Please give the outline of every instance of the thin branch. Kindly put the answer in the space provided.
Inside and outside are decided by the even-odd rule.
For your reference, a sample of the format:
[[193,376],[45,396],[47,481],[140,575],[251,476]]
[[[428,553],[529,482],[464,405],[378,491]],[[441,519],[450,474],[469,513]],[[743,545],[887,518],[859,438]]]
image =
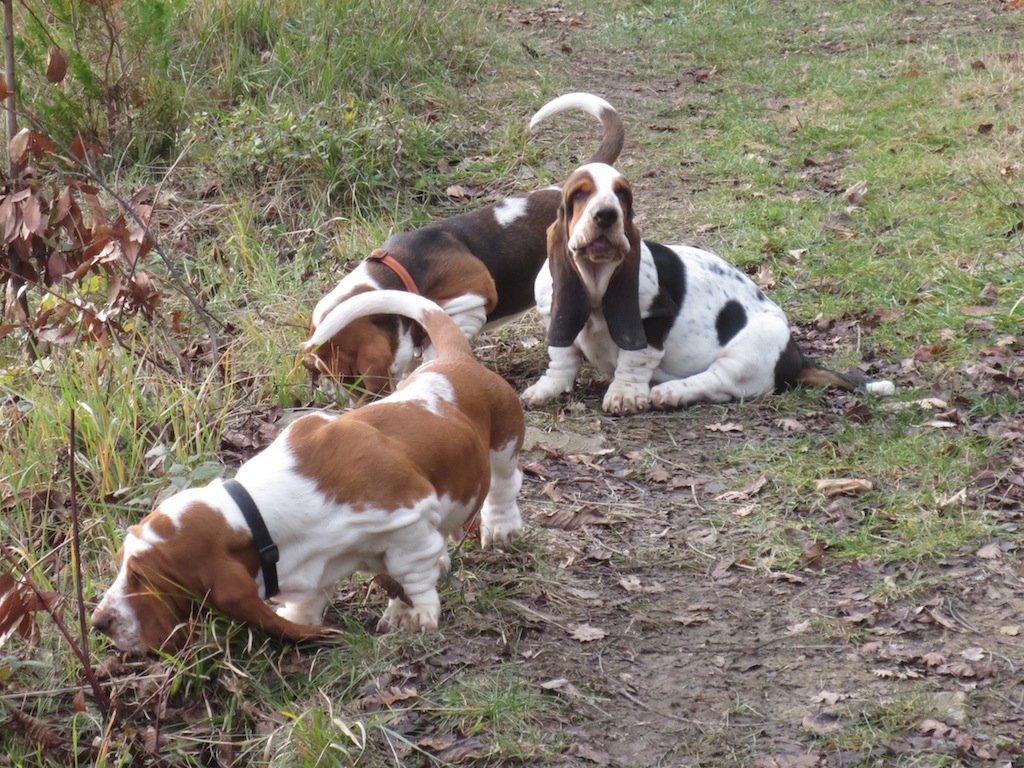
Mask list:
[[[8,94],[5,100],[7,137],[8,145],[17,133],[16,90],[16,77],[14,51],[13,9],[13,0],[3,0],[3,8],[5,71],[6,85]],[[18,175],[18,170],[12,160],[10,170],[10,179],[15,179]]]
[[82,562],[80,552],[80,524],[77,500],[77,484],[75,459],[76,453],[75,447],[76,441],[76,412],[73,407],[70,412],[69,439],[69,465],[70,509],[72,525],[72,537],[71,542],[72,558],[75,568],[74,574],[77,605],[82,648],[86,649],[84,654],[88,657],[87,650],[89,646],[84,594]]

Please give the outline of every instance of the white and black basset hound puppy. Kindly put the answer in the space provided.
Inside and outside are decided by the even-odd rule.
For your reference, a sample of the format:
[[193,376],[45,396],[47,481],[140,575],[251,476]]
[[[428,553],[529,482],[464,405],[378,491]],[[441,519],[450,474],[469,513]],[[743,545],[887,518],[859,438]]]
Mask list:
[[609,164],[590,163],[575,171],[563,186],[557,218],[548,231],[548,261],[535,282],[537,306],[545,322],[550,361],[546,373],[523,393],[524,403],[534,406],[572,390],[584,358],[613,378],[603,400],[603,410],[613,414],[635,413],[650,408],[672,408],[700,401],[721,402],[782,390],[799,383],[824,384],[888,395],[894,391],[893,383],[832,371],[804,357],[794,341],[785,314],[746,275],[713,253],[687,246],[669,246],[643,241],[633,219],[633,196],[628,180]]
[[[385,289],[405,290],[428,297],[444,308],[469,339],[523,315],[534,303],[533,282],[546,257],[546,230],[553,220],[560,200],[560,187],[552,186],[517,196],[407,232],[396,233],[342,279],[338,285],[318,302],[311,315],[310,334],[326,340],[307,351],[304,364],[312,373],[346,389],[356,388],[366,395],[386,394],[423,359],[431,358],[430,342],[405,318],[389,315],[365,318],[341,327],[333,315],[349,298],[364,292]],[[569,110],[581,110],[599,119],[603,129],[602,141],[589,161],[614,164],[625,142],[622,118],[606,100],[588,93],[568,93],[549,102],[532,117],[531,128],[550,116]]]

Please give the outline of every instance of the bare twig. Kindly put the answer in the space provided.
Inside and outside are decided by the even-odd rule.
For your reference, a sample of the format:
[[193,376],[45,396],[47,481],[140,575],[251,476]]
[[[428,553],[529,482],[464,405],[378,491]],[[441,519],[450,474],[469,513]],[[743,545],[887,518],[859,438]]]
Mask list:
[[82,563],[80,553],[80,534],[79,513],[77,501],[77,484],[75,459],[76,429],[76,412],[73,407],[70,412],[69,435],[69,466],[70,508],[72,527],[72,537],[71,542],[72,558],[75,568],[74,572],[77,606],[82,648],[85,655],[88,660],[88,631],[87,627],[83,584]]

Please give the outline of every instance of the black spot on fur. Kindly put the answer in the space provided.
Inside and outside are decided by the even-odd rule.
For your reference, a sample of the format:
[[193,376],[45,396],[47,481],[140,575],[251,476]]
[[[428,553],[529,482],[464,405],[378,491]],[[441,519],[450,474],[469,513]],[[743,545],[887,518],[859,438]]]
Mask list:
[[659,290],[643,322],[648,344],[658,349],[663,348],[664,342],[676,319],[686,293],[686,275],[684,263],[672,249],[660,244],[646,241],[655,264],[659,282]]
[[791,337],[786,348],[780,356],[775,366],[775,393],[780,393],[792,388],[797,383],[800,373],[804,366],[804,357],[794,341]]
[[716,319],[716,329],[720,345],[725,346],[747,323],[747,313],[741,304],[734,300],[729,300],[720,310]]

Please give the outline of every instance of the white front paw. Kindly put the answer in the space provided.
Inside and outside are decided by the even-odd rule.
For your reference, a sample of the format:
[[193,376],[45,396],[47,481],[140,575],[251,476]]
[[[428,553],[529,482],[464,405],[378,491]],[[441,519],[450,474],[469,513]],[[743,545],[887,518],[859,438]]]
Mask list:
[[285,603],[273,607],[278,616],[297,624],[310,625],[318,625],[322,623],[323,619],[323,606],[312,607],[308,605],[300,603]]
[[558,379],[546,375],[524,391],[522,397],[524,403],[529,406],[537,406],[572,390],[572,381],[567,383]]
[[633,414],[649,409],[650,386],[631,383],[625,383],[614,379],[603,399],[602,407],[605,412],[616,415]]
[[382,632],[407,631],[427,633],[437,631],[440,612],[440,606],[438,597],[435,592],[432,599],[428,596],[410,606],[400,599],[391,599],[384,613],[377,626],[377,631]]
[[507,550],[513,540],[521,536],[523,532],[523,525],[517,511],[514,519],[485,522],[481,523],[481,548],[488,549]]
[[651,407],[658,409],[666,409],[679,407],[680,401],[680,397],[674,382],[669,382],[664,384],[658,385],[651,389],[649,399]]

